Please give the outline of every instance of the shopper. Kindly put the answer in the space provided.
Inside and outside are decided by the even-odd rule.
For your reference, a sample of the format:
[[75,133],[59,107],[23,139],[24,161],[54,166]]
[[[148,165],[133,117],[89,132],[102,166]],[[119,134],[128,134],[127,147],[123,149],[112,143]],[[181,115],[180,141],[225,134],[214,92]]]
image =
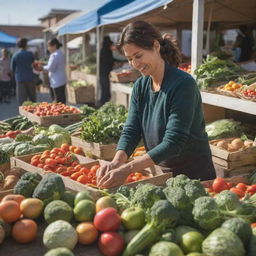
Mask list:
[[99,101],[98,106],[99,107],[103,105],[110,100],[111,96],[110,89],[110,81],[109,76],[114,64],[114,60],[112,51],[111,47],[113,46],[113,42],[111,40],[109,36],[104,36],[103,41],[102,48],[100,52],[100,72],[99,70],[100,76],[100,97]]
[[11,67],[13,74],[14,72],[16,83],[16,93],[19,105],[22,105],[24,101],[29,100],[33,102],[36,102],[36,95],[35,76],[33,72],[32,65],[34,61],[34,57],[32,52],[26,50],[27,46],[27,40],[26,38],[22,38],[18,41],[17,45],[19,49],[20,50],[13,55],[11,62]]
[[65,92],[67,79],[66,76],[66,68],[65,57],[63,53],[60,48],[62,47],[62,44],[58,41],[59,40],[55,38],[48,41],[48,49],[51,54],[47,65],[43,67],[43,69],[49,72],[50,87],[52,88],[54,96],[54,98],[56,102],[66,103],[66,97]]
[[[116,154],[113,160],[108,164],[100,168],[97,174],[97,181],[99,186],[106,187],[118,186],[122,184],[130,173],[139,171],[156,164],[170,168],[174,176],[180,174],[184,174],[191,178],[204,180],[215,179],[215,172],[211,156],[202,108],[201,96],[197,84],[191,75],[177,68],[181,60],[180,53],[176,46],[171,41],[162,38],[159,31],[151,25],[142,21],[137,21],[127,25],[124,29],[121,35],[119,46],[132,66],[141,72],[142,76],[135,82],[132,93],[128,117],[119,141]],[[147,153],[143,156],[139,157],[135,160],[126,163],[128,159],[138,144],[142,137]]]
[[11,83],[10,85],[11,78],[10,61],[7,50],[4,47],[1,52],[2,53],[2,57],[0,59],[0,103],[4,102],[5,103],[10,103],[11,89]]

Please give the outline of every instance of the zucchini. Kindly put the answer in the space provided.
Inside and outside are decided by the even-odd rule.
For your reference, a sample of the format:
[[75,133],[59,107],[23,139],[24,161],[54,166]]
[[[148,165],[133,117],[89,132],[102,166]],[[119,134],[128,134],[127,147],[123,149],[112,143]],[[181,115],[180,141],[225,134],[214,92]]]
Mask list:
[[8,123],[8,124],[12,125],[12,123],[16,120],[20,120],[20,119],[24,117],[20,115],[19,115],[18,116],[12,117],[4,120],[4,122]]
[[159,237],[159,232],[156,231],[156,229],[147,224],[146,224],[140,232],[133,237],[133,238],[128,244],[123,254],[123,256],[133,256],[141,252],[147,247],[154,243]]

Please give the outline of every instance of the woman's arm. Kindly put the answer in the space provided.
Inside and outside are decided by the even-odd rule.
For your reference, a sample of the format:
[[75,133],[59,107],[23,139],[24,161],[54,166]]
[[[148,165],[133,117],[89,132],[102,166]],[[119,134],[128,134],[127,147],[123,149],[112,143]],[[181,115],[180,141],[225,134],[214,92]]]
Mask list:
[[51,72],[55,72],[57,68],[58,62],[58,60],[57,55],[51,54],[51,56],[50,57],[47,65],[43,66],[43,69],[48,71]]

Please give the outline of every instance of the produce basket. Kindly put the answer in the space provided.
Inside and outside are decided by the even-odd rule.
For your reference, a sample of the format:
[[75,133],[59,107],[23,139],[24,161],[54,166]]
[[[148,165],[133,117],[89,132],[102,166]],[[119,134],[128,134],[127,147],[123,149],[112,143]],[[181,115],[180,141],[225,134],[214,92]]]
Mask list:
[[72,124],[81,120],[81,114],[63,114],[56,116],[38,116],[23,109],[21,105],[19,108],[19,112],[21,116],[22,115],[28,118],[30,121],[38,123],[39,125],[47,127],[53,124],[63,125],[67,125]]
[[10,164],[8,161],[7,163],[0,165],[0,171],[4,173],[5,171],[10,169]]
[[237,92],[239,89],[233,91],[229,91],[224,89],[225,85],[222,85],[216,88],[217,92],[218,92],[223,95],[234,97],[239,98],[239,94],[238,96]]
[[73,104],[84,104],[88,103],[90,104],[95,102],[95,92],[94,86],[91,85],[87,86],[82,86],[76,87],[69,85],[67,87],[68,102],[69,102]]
[[80,138],[77,136],[71,136],[71,144],[75,146],[80,147],[82,148],[86,156],[91,157],[89,158],[108,160],[112,160],[116,152],[116,150],[117,144],[106,144],[106,145],[98,143],[90,142],[85,141]]
[[236,138],[229,138],[227,139],[213,140],[209,142],[212,154],[212,158],[216,169],[217,174],[224,177],[228,177],[242,175],[247,174],[251,171],[255,169],[256,163],[256,147],[254,146],[246,147],[248,148],[243,147],[240,149],[233,152],[227,150],[216,145],[220,142],[225,141],[228,145]]
[[[240,98],[256,102],[256,83],[254,83],[249,86],[241,88],[242,89],[238,91],[237,94]],[[246,91],[249,91],[247,90],[251,90],[255,92],[253,96],[245,95]]]

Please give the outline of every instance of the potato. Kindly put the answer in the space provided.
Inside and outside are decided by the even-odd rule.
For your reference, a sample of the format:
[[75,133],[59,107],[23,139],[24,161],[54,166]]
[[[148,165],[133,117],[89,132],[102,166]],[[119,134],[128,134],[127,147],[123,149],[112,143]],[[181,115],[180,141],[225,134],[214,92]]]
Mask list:
[[230,152],[234,152],[238,150],[239,149],[234,148],[230,142],[228,145],[228,151]]
[[216,146],[222,148],[226,150],[228,149],[228,142],[224,140],[222,140],[218,142]]
[[9,175],[7,176],[6,177],[4,183],[3,189],[5,190],[9,189],[13,189],[17,182],[18,182],[19,179],[20,178],[14,175]]
[[244,142],[244,146],[247,148],[254,146],[253,145],[253,141],[251,140],[245,140]]
[[232,148],[238,150],[244,146],[244,142],[239,138],[234,139],[231,143],[232,147]]

